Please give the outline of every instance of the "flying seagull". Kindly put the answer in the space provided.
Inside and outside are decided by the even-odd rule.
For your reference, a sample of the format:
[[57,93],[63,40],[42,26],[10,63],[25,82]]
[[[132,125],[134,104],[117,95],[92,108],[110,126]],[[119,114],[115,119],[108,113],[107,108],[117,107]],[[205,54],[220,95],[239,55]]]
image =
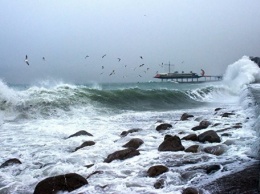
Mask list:
[[85,59],[89,57],[87,54],[85,57]]
[[138,66],[141,67],[145,65],[143,64],[141,65]]
[[121,58],[118,58],[118,62],[120,62]]
[[28,56],[26,54],[25,59],[25,61],[27,65],[29,65]]
[[144,59],[142,58],[144,57],[140,56],[141,59]]
[[103,58],[107,55],[106,54],[101,57]]
[[114,70],[108,75],[110,76],[114,74],[115,74],[115,70]]
[[45,61],[45,57],[43,57],[42,60]]

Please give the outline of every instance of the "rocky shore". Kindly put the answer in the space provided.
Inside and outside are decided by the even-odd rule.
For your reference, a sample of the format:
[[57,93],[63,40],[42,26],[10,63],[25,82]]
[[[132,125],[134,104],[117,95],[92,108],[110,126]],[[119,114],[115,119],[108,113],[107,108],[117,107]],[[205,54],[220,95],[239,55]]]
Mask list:
[[232,174],[222,177],[207,185],[203,186],[203,190],[204,189],[208,191],[212,194],[259,194],[260,192],[260,184],[259,180],[260,176],[260,163],[258,162],[244,169],[233,174]]
[[[243,123],[218,123],[203,119],[194,118],[194,116],[186,113],[184,113],[179,120],[174,123],[179,122],[186,123],[196,119],[197,125],[191,128],[188,133],[182,132],[171,134],[167,132],[173,129],[173,124],[158,121],[155,130],[159,137],[164,137],[161,141],[157,148],[158,152],[166,154],[167,160],[161,164],[157,164],[146,167],[142,176],[153,178],[153,187],[156,189],[163,189],[167,184],[171,184],[163,174],[170,173],[177,170],[179,166],[189,165],[184,171],[180,172],[180,180],[192,183],[191,181],[197,173],[210,177],[217,172],[225,172],[224,164],[220,163],[206,163],[211,156],[220,156],[224,154],[229,146],[236,143],[228,140],[222,142],[222,137],[231,136],[231,129],[236,130],[242,128]],[[244,169],[234,173],[217,179],[205,185],[194,184],[194,187],[191,186],[183,189],[182,194],[259,194],[259,179],[260,163],[256,162]],[[34,194],[47,194],[60,191],[72,191],[78,189],[82,186],[92,184],[87,181],[94,176],[98,176],[104,173],[105,171],[98,169],[86,176],[75,173],[63,174],[46,178],[40,181],[35,187]],[[144,149],[138,149],[145,143],[142,139],[134,137],[124,144],[122,149],[110,153],[104,157],[103,163],[111,163],[116,160],[121,161],[144,154]],[[221,119],[226,118],[235,117],[237,113],[231,112],[223,112],[221,108],[216,108],[213,116]],[[136,128],[126,131],[122,131],[119,135],[121,139],[131,135],[141,133],[142,129]],[[4,168],[15,165],[21,165],[22,163],[19,159],[15,158],[8,160],[1,165],[0,168]],[[64,141],[78,136],[93,137],[91,133],[81,130],[67,137]],[[86,147],[93,146],[97,143],[93,141],[86,141],[71,151],[75,152]],[[205,160],[200,158],[193,159],[188,157],[196,153],[204,153]],[[173,152],[185,152],[183,154],[172,158],[167,154]],[[178,163],[178,157],[187,157],[189,158]],[[109,187],[109,183],[99,187],[102,189]],[[84,167],[90,168],[96,164],[91,164]],[[182,144],[188,142],[190,146],[185,146]],[[215,129],[217,126],[221,126],[221,128]]]

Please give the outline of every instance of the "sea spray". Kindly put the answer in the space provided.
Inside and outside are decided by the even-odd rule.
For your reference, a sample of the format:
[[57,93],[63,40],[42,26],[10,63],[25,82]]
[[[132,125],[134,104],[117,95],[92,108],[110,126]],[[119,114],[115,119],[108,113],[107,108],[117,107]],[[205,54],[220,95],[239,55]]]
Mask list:
[[223,79],[224,83],[230,87],[234,92],[240,92],[241,89],[246,85],[251,83],[258,82],[260,81],[260,69],[257,64],[250,60],[249,57],[245,56],[239,60],[232,64],[228,66]]
[[260,145],[259,141],[260,137],[260,122],[259,118],[260,112],[260,106],[259,108],[260,100],[259,102],[260,92],[259,84],[260,80],[260,70],[259,66],[248,57],[245,56],[240,59],[227,67],[224,77],[224,81],[230,89],[238,93],[240,97],[239,100],[240,103],[246,111],[248,115],[248,117],[252,118],[251,125],[254,129],[258,138],[252,146],[252,154],[255,158],[260,156]]

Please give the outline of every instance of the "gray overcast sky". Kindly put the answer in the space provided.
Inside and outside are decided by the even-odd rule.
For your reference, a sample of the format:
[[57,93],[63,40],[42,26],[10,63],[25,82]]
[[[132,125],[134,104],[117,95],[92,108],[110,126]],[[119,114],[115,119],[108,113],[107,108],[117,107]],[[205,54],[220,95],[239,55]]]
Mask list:
[[[156,80],[152,77],[158,72],[168,72],[166,65],[162,68],[159,64],[172,62],[172,71],[199,72],[202,67],[210,75],[223,74],[227,66],[245,55],[254,56],[260,56],[260,0],[138,0],[37,0],[0,0],[0,78],[9,83],[33,83],[37,81],[50,79],[76,83],[99,82],[117,82],[125,81],[130,82]],[[24,61],[25,55],[28,55],[30,67]],[[114,69],[116,74],[108,76]],[[119,63],[117,58],[122,58]],[[85,59],[86,54],[90,56]]]

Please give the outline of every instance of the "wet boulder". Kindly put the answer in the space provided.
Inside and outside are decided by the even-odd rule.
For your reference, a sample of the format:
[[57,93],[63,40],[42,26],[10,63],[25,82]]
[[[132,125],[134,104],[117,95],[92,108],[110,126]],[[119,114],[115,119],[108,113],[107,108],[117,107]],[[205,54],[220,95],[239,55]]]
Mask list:
[[113,153],[108,155],[108,156],[104,161],[104,162],[109,163],[113,161],[114,160],[124,160],[128,158],[130,158],[135,156],[140,155],[140,152],[137,150],[133,148],[128,148],[126,149],[117,151]]
[[185,149],[181,142],[180,138],[177,136],[165,135],[164,140],[159,146],[158,149],[160,151],[183,151]]
[[164,173],[169,171],[168,167],[161,165],[155,165],[157,166],[153,166],[148,169],[147,173],[149,177],[155,177],[160,175]]
[[197,153],[199,148],[199,145],[193,145],[189,147],[184,151],[186,152]]
[[6,161],[2,164],[1,164],[0,168],[4,168],[5,167],[14,165],[18,164],[22,164],[22,163],[19,159],[15,158],[11,158],[13,159],[10,159]]
[[206,166],[206,170],[205,168],[207,174],[212,174],[220,170],[221,168],[221,166],[219,165],[211,165],[207,167]]
[[220,135],[222,136],[220,137],[231,137],[233,135],[229,133],[224,133]]
[[76,151],[84,147],[89,146],[95,145],[95,142],[93,141],[87,141],[83,143],[79,146],[80,147],[75,148],[75,152]]
[[210,124],[211,126],[211,122],[206,120],[202,120],[199,125],[200,126],[207,128]]
[[193,131],[202,130],[200,129],[205,129],[212,123],[206,120],[202,120],[199,124],[199,125],[192,128]]
[[188,135],[182,138],[182,140],[186,140],[189,141],[187,140],[194,141],[198,141],[198,136],[195,134],[191,134],[189,135]]
[[204,152],[218,156],[223,154],[226,150],[226,147],[223,145],[218,145],[216,146],[210,146],[203,149]]
[[157,132],[158,131],[171,129],[169,128],[172,128],[172,125],[167,123],[164,123],[159,125],[156,127]]
[[188,120],[188,118],[190,118],[194,117],[194,116],[187,113],[185,113],[181,116],[180,120],[183,121]]
[[191,130],[195,131],[205,129],[205,127],[200,126],[196,126],[191,129]]
[[188,187],[184,189],[182,193],[183,194],[202,194],[202,192],[201,192],[196,188],[192,187]]
[[143,140],[142,140],[139,138],[134,138],[132,139],[127,143],[124,145],[122,146],[128,148],[132,148],[137,149],[144,143]]
[[142,130],[143,129],[138,128],[135,128],[131,129],[127,131],[123,131],[120,135],[122,137],[124,137],[131,133],[138,132]]
[[69,136],[68,138],[79,136],[85,135],[86,136],[94,136],[86,131],[82,130],[80,131],[79,131]]
[[232,128],[237,129],[242,128],[242,126],[240,125],[235,125],[233,126],[232,127]]
[[224,113],[220,116],[224,117],[228,117],[234,115],[235,115],[235,113],[231,113],[227,112],[225,113]]
[[210,131],[207,131],[203,133],[198,136],[198,141],[201,142],[208,142],[212,143],[216,142],[217,143],[221,142],[221,140],[217,133],[213,130],[208,130]]
[[90,168],[95,165],[93,164],[87,164],[89,165],[85,165],[85,167]]
[[84,177],[83,177],[75,173],[68,173],[70,174],[60,175],[56,176],[47,178],[39,182],[36,186],[34,192],[34,194],[49,194],[58,193],[59,191],[66,192],[70,192],[79,188],[89,183],[88,182]]
[[222,109],[223,108],[216,108],[215,111],[218,111]]
[[165,180],[164,179],[161,179],[157,180],[154,184],[154,188],[156,189],[160,189],[164,188],[165,182]]

